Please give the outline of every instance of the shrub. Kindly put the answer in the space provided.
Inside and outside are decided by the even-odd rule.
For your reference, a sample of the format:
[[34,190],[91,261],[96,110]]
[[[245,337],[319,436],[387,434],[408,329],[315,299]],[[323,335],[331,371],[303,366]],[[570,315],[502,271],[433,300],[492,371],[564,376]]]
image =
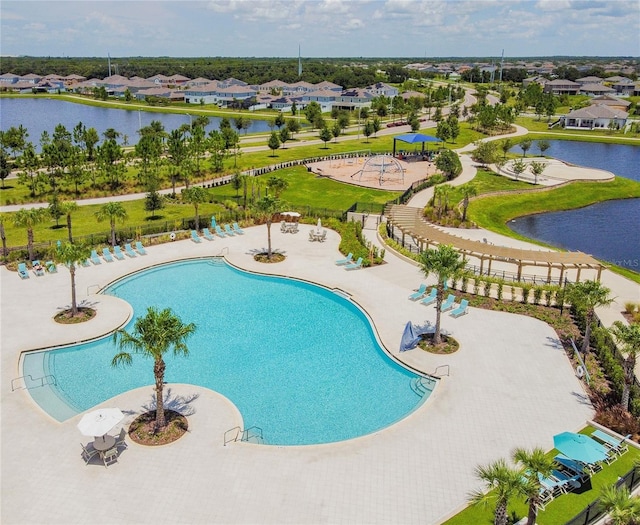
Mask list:
[[638,307],[639,306],[635,303],[631,302],[626,302],[625,304],[624,302],[625,312],[629,314],[633,314],[637,311]]
[[544,294],[545,302],[546,306],[551,306],[552,299],[553,295],[553,291],[551,288],[547,288],[544,292]]
[[499,281],[497,284],[497,298],[500,302],[503,298],[503,286],[504,286],[502,281]]
[[516,299],[515,287],[512,285],[511,287],[510,285],[511,301],[515,301]]
[[469,278],[467,274],[463,275],[461,282],[461,291],[465,293],[467,292]]
[[543,288],[539,286],[538,286],[534,288],[533,295],[533,301],[535,305],[536,305],[540,304],[540,300],[542,296],[543,292]]
[[527,305],[529,298],[529,296],[532,286],[524,283],[521,287],[522,291],[522,302]]
[[481,282],[479,277],[475,277],[474,279],[473,290],[473,294],[475,295],[479,295],[480,283]]
[[492,283],[490,280],[485,280],[483,284],[483,294],[485,297],[489,297],[490,295]]

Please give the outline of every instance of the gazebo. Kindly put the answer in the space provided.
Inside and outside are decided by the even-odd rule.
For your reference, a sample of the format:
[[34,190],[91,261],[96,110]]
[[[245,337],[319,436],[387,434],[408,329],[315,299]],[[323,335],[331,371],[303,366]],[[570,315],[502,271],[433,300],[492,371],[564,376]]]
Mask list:
[[411,144],[422,143],[422,151],[424,154],[424,143],[433,142],[442,142],[441,140],[435,137],[426,135],[419,133],[411,133],[407,134],[401,135],[394,137],[393,142],[393,157],[396,153],[396,141],[400,141]]

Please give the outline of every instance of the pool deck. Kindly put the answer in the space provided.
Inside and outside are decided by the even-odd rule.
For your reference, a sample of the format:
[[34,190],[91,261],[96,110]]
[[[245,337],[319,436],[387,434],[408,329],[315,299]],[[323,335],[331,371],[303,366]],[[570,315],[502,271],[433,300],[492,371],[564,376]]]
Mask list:
[[[276,224],[272,230],[273,246],[288,255],[283,263],[267,265],[254,262],[252,254],[266,245],[266,226],[247,228],[245,236],[196,244],[188,240],[147,248],[149,255],[77,270],[78,300],[92,303],[99,313],[93,321],[75,326],[59,326],[50,318],[70,301],[69,271],[61,266],[56,274],[20,280],[15,272],[0,268],[1,303],[2,445],[0,521],[4,524],[224,523],[369,524],[436,524],[466,504],[468,492],[481,486],[474,476],[474,467],[508,455],[516,446],[553,448],[552,435],[580,428],[592,415],[592,409],[551,327],[528,317],[474,309],[457,320],[443,314],[442,324],[461,344],[460,352],[442,357],[415,350],[398,354],[399,341],[406,322],[435,321],[435,309],[409,301],[406,296],[424,280],[418,268],[387,252],[385,265],[348,272],[333,263],[339,258],[337,233],[329,230],[326,243],[308,242],[308,226],[302,225],[298,234],[282,234]],[[11,380],[18,377],[20,351],[79,341],[112,331],[129,320],[130,308],[120,300],[94,293],[121,276],[155,264],[191,257],[220,255],[223,251],[230,263],[244,269],[293,276],[345,291],[370,314],[382,342],[394,357],[429,374],[447,364],[451,375],[443,377],[432,396],[416,411],[393,426],[368,436],[334,444],[296,447],[263,446],[246,443],[223,444],[224,431],[242,425],[241,416],[231,402],[212,391],[192,385],[168,384],[169,402],[189,414],[190,432],[176,443],[151,449],[130,442],[117,463],[106,469],[96,463],[85,467],[78,444],[90,441],[75,428],[80,415],[60,424],[41,411],[25,390],[11,391]],[[120,407],[129,422],[152,401],[151,385],[118,396],[100,405]],[[212,319],[225,305],[212,305]],[[152,366],[149,362],[149,384],[152,380]]]

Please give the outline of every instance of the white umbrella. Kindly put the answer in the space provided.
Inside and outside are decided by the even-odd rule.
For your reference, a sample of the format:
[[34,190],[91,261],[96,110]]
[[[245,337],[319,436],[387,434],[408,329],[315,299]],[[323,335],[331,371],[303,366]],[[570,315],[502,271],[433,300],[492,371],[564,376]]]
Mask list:
[[322,225],[321,220],[322,219],[318,218],[317,225],[317,232],[320,233]]
[[280,214],[283,215],[294,217],[300,217],[300,213],[291,211],[289,212],[284,212]]
[[119,408],[101,408],[88,413],[83,416],[77,426],[83,435],[90,436],[103,436],[124,418],[124,415]]

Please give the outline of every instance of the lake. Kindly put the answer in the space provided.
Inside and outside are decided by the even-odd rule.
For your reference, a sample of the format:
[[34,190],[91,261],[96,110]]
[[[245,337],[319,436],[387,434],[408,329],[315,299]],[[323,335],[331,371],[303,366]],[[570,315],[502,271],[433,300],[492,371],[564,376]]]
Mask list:
[[[46,130],[51,136],[56,125],[63,124],[70,132],[81,121],[87,128],[94,127],[100,135],[108,128],[112,128],[121,133],[121,139],[126,134],[129,144],[137,144],[139,128],[150,124],[151,120],[159,120],[164,126],[166,131],[170,131],[190,122],[187,107],[183,113],[152,113],[143,111],[114,109],[90,106],[49,98],[37,98],[0,98],[0,129],[5,130],[21,124],[28,130],[29,135],[28,140],[34,143],[38,150],[41,134]],[[270,132],[267,120],[253,120],[248,132]],[[211,117],[207,131],[218,129],[221,118]],[[233,118],[229,119],[233,127]]]
[[[508,227],[520,234],[566,250],[581,251],[636,272],[640,272],[640,199],[625,199],[598,203],[581,209],[546,213],[520,217],[509,222]],[[551,146],[544,154],[577,165],[608,170],[619,176],[640,181],[640,147],[620,145],[567,141],[549,141]],[[528,153],[536,153],[535,141]],[[514,147],[511,151],[516,153],[521,152],[520,148]]]

